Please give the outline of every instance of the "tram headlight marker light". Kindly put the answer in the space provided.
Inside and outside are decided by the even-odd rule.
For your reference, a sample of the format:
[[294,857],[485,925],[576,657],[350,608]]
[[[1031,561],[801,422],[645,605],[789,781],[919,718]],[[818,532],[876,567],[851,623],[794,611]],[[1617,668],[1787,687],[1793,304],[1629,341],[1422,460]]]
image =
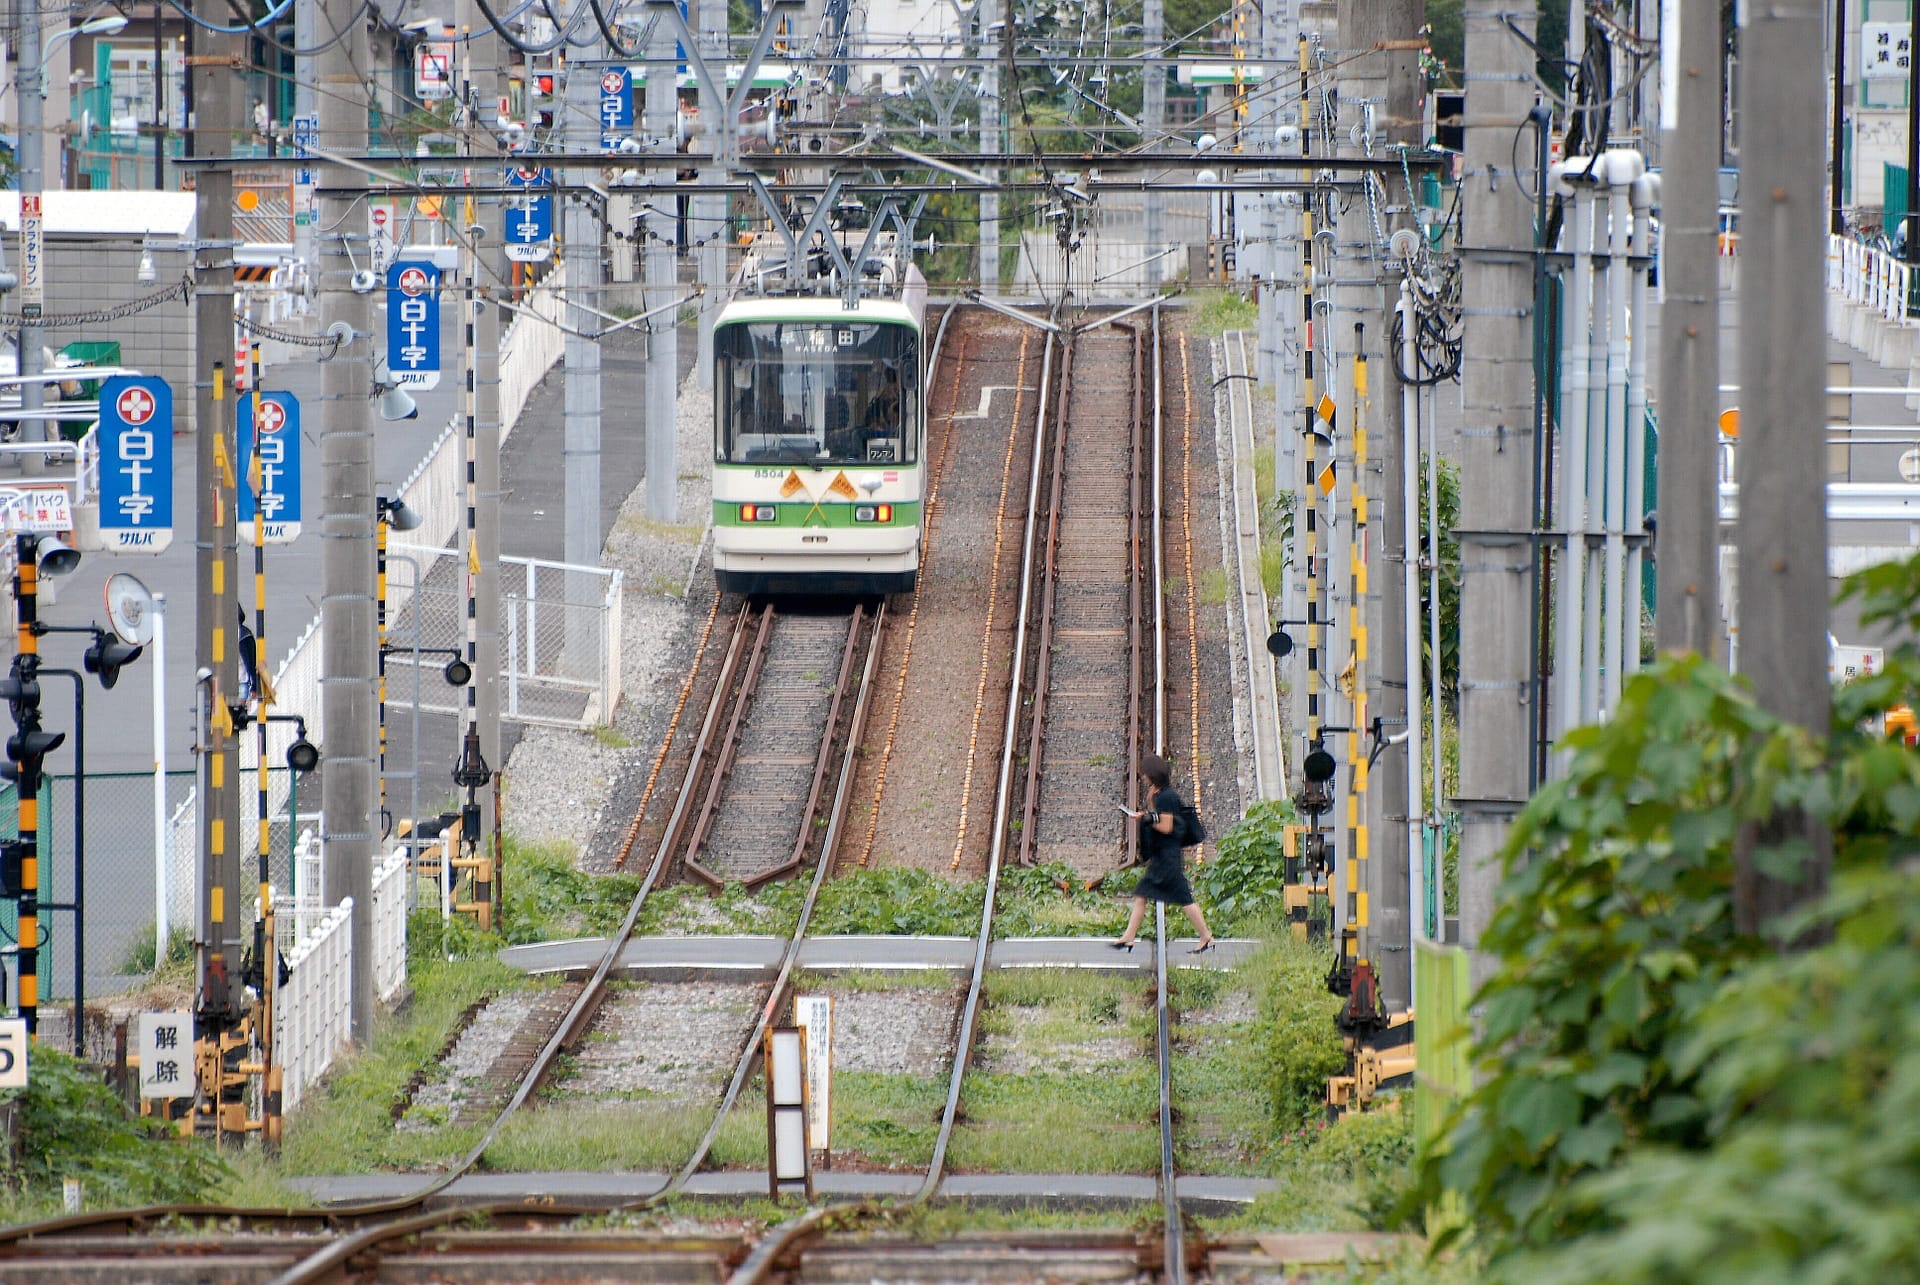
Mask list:
[[854,520],[858,523],[891,523],[893,519],[893,508],[891,504],[861,504],[854,507]]
[[741,522],[752,523],[758,522],[769,523],[777,521],[777,510],[775,505],[758,505],[749,503],[740,505],[739,514]]

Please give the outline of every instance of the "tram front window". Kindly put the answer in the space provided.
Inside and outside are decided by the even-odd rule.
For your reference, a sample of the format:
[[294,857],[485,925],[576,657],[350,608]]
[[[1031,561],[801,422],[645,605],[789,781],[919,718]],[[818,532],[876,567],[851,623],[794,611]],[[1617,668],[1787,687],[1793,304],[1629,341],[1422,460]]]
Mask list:
[[917,335],[907,326],[869,322],[752,322],[725,326],[716,333],[717,426],[716,459],[722,463],[835,465],[916,462],[918,421]]

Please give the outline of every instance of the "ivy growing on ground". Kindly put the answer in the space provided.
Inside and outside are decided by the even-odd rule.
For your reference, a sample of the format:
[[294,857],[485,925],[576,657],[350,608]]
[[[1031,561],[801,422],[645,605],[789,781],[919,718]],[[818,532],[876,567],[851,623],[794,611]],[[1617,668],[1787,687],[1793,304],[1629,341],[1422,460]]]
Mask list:
[[[1889,1279],[1920,1261],[1920,1227],[1911,1214],[1920,1179],[1920,754],[1862,729],[1872,714],[1920,698],[1920,647],[1900,645],[1881,673],[1836,692],[1833,730],[1818,739],[1761,711],[1748,686],[1695,658],[1663,660],[1631,681],[1611,722],[1569,736],[1570,768],[1529,803],[1513,832],[1486,944],[1498,966],[1478,992],[1477,1083],[1420,1169],[1421,1199],[1455,1191],[1497,1278],[1520,1281],[1705,1281]],[[1834,841],[1834,890],[1810,910],[1759,935],[1740,932],[1733,919],[1734,841],[1744,827],[1789,806],[1831,829]],[[1920,559],[1864,572],[1849,585],[1869,622],[1920,628]],[[1760,869],[1793,878],[1804,847],[1785,845],[1755,854]],[[1780,955],[1776,941],[1822,943]]]
[[1284,831],[1298,817],[1292,801],[1280,799],[1258,801],[1218,841],[1213,858],[1193,868],[1195,890],[1215,932],[1228,934],[1249,923],[1275,914],[1284,908]]
[[161,1123],[129,1117],[119,1099],[94,1071],[70,1056],[41,1044],[32,1051],[32,1074],[27,1088],[6,1094],[20,1099],[21,1158],[17,1166],[3,1171],[15,1193],[6,1206],[20,1212],[43,1212],[60,1199],[63,1178],[80,1179],[86,1204],[94,1208],[206,1200],[232,1175],[208,1142],[179,1139]]

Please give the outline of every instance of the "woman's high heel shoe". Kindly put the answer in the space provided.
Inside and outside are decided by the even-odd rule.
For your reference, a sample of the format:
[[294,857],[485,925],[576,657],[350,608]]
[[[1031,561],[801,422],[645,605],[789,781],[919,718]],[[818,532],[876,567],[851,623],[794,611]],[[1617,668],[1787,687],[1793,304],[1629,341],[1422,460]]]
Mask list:
[[1111,948],[1116,950],[1123,951],[1130,953],[1133,949],[1136,943],[1131,941],[1115,941],[1110,943]]
[[1209,936],[1206,941],[1196,947],[1193,953],[1196,954],[1207,953],[1215,949],[1218,941],[1214,938]]

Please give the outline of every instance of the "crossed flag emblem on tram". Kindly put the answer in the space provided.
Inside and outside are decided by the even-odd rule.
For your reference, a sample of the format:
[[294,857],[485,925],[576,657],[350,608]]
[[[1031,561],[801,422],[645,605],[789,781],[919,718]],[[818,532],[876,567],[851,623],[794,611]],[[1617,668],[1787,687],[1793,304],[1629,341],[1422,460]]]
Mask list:
[[822,506],[827,495],[837,495],[849,501],[858,499],[858,491],[843,471],[839,471],[821,494],[816,497],[807,491],[806,484],[796,470],[791,470],[781,487],[780,494],[783,499],[790,499],[797,493],[807,493],[812,505],[802,520],[802,525],[808,525],[818,516],[824,525],[824,514]]

